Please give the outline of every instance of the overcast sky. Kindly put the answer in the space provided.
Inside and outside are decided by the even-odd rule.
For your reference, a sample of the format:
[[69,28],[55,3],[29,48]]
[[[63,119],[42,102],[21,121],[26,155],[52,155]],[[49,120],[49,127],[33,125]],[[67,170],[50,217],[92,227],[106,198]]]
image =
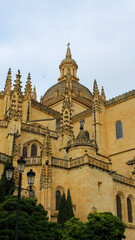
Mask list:
[[69,33],[69,39],[72,57],[78,63],[78,75],[80,82],[92,91],[94,78],[98,83],[99,89],[104,86],[106,97],[108,99],[129,91],[135,88],[135,0],[4,0],[0,0],[0,91],[4,89],[5,81],[9,67],[11,67],[13,81],[19,68],[21,72],[23,92],[28,73],[31,73],[33,87],[35,84],[39,101],[41,95],[45,93],[48,88],[57,83],[59,76],[59,64],[65,57]]

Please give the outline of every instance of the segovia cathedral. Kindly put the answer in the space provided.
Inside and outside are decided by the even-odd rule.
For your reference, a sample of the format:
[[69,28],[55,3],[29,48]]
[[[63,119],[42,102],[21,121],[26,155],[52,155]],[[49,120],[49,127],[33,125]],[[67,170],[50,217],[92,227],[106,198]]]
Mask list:
[[[8,72],[4,90],[0,92],[0,175],[2,174],[4,166],[7,160],[12,161],[14,168],[14,177],[17,185],[18,179],[17,161],[22,155],[26,162],[25,170],[22,176],[22,187],[26,189],[29,188],[27,181],[27,172],[31,169],[36,173],[35,182],[32,188],[34,196],[38,198],[38,203],[41,203],[48,212],[48,216],[51,221],[57,221],[57,217],[61,195],[69,189],[71,194],[74,212],[75,216],[80,218],[82,221],[86,221],[88,213],[96,211],[101,212],[109,211],[121,218],[126,225],[126,236],[128,240],[135,240],[135,89],[129,92],[108,100],[105,98],[104,87],[100,93],[95,79],[92,92],[80,83],[77,73],[78,66],[75,60],[72,59],[70,48],[68,43],[66,58],[59,64],[60,76],[57,83],[53,86],[49,88],[39,102],[37,100],[36,87],[32,92],[31,76],[29,72],[26,83],[24,93],[22,92],[20,71],[19,69],[12,88],[11,68]],[[22,196],[28,196],[29,192],[22,190]]]

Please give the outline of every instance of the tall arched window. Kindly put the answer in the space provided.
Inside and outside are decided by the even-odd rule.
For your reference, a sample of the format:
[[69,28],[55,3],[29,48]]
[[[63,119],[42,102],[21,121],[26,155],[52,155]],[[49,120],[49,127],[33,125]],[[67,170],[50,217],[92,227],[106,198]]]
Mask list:
[[116,195],[116,203],[117,211],[117,215],[121,220],[122,218],[122,210],[121,199],[119,195]]
[[56,192],[56,210],[59,210],[60,201],[61,197],[61,193],[58,189]]
[[133,222],[132,211],[132,204],[130,198],[127,198],[127,204],[128,218],[128,222],[132,222],[131,223]]
[[116,138],[118,139],[123,138],[123,134],[122,123],[121,121],[117,121],[116,126]]
[[23,156],[24,158],[27,157],[27,147],[23,147]]
[[31,157],[36,157],[37,155],[37,146],[34,144],[32,144],[31,149]]

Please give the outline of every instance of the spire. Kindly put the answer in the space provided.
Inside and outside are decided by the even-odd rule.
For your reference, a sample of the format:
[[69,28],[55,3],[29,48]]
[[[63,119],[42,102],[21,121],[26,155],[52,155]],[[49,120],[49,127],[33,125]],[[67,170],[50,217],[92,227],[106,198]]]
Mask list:
[[94,80],[93,93],[94,96],[99,96],[99,92],[96,79]]
[[103,86],[102,85],[101,93],[101,97],[103,101],[106,101],[106,98]]
[[10,94],[11,92],[12,81],[11,76],[11,69],[10,67],[7,75],[7,77],[5,87],[5,94]]
[[20,70],[18,70],[18,74],[16,74],[16,79],[14,85],[14,89],[11,100],[11,105],[9,115],[10,120],[12,118],[14,118],[15,121],[19,120],[20,118],[21,120],[22,114],[22,99],[21,84],[20,77],[21,79]]
[[25,89],[25,93],[24,98],[28,100],[31,100],[31,95],[32,91],[31,84],[31,79],[30,72],[28,75],[26,84]]
[[36,101],[37,101],[37,100],[36,87],[34,86],[33,92],[32,95],[32,99]]
[[100,107],[101,100],[101,96],[100,98],[98,87],[97,82],[98,81],[94,80],[93,93],[93,111],[97,111],[100,112],[100,109],[101,105]]
[[20,96],[22,96],[21,87],[22,89],[21,83],[22,83],[20,79],[21,79],[20,70],[18,70],[18,73],[16,75],[16,79],[13,86],[14,86],[14,92],[15,92]]
[[72,57],[71,52],[69,47],[70,43],[67,44],[68,48],[67,46],[66,58],[71,58]]

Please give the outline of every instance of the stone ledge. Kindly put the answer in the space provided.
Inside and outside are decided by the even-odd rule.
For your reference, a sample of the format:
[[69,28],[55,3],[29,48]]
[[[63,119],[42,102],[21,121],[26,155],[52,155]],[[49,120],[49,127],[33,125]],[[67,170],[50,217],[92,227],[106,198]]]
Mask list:
[[107,101],[106,102],[106,107],[111,105],[125,101],[129,98],[135,97],[135,90],[131,90],[133,91],[130,91],[121,95],[117,96],[116,97],[111,99]]

